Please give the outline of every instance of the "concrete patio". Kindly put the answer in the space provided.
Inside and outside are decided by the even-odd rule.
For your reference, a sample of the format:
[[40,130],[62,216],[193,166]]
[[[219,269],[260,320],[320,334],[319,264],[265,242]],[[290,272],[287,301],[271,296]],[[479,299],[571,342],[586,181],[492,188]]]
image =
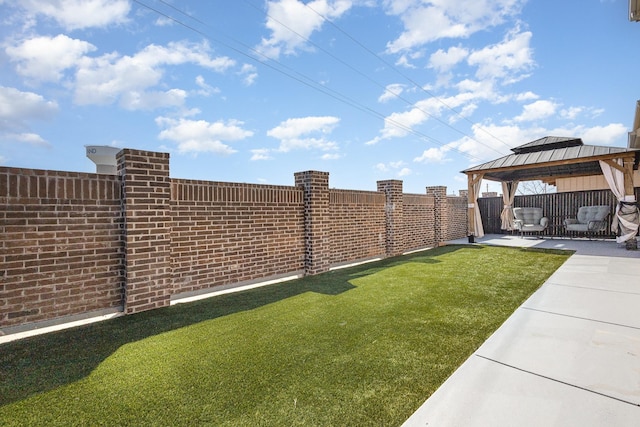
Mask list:
[[[476,352],[404,423],[404,427],[423,426],[582,426],[640,426],[640,251],[630,251],[614,241],[524,238],[502,235],[489,235],[475,241],[481,244],[560,249],[576,251]],[[449,243],[469,243],[466,239]]]

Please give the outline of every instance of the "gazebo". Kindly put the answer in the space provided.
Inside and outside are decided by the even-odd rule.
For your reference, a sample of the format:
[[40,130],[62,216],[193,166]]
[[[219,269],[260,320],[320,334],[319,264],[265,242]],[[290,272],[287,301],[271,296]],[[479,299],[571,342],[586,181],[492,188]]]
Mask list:
[[481,216],[477,201],[483,179],[502,182],[504,208],[501,213],[502,229],[508,229],[513,223],[513,212],[512,207],[518,184],[522,181],[538,180],[554,185],[557,179],[562,178],[598,175],[603,175],[618,201],[613,222],[614,227],[620,226],[621,232],[617,239],[619,243],[626,242],[627,248],[637,248],[636,236],[639,228],[638,210],[634,188],[633,175],[640,161],[640,149],[589,145],[585,145],[580,138],[574,138],[547,136],[512,149],[513,154],[461,171],[468,176],[468,227],[470,239],[484,236]]

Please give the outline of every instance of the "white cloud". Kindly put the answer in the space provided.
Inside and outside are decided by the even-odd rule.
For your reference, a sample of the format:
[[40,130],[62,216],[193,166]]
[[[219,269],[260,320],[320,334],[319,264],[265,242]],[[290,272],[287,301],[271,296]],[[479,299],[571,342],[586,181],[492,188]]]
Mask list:
[[32,145],[37,146],[49,147],[51,145],[39,135],[34,133],[27,132],[23,133],[12,133],[2,134],[3,139],[10,140],[20,143]]
[[424,163],[441,163],[445,161],[446,153],[451,149],[450,145],[437,148],[433,147],[428,149],[423,152],[421,156],[415,158],[413,162]]
[[398,177],[402,177],[406,176],[411,175],[412,172],[411,169],[407,168],[402,168],[397,174]]
[[387,44],[387,50],[390,54],[414,49],[427,43],[443,38],[466,38],[478,31],[503,23],[506,18],[517,13],[525,0],[466,0],[448,1],[434,0],[430,1],[418,0],[387,0],[384,2],[388,14],[399,16],[404,26],[404,30],[397,39]]
[[469,163],[476,164],[480,162],[492,160],[512,153],[509,149],[535,140],[545,136],[561,136],[582,138],[585,144],[596,145],[609,145],[618,142],[626,142],[627,128],[618,122],[602,126],[590,126],[581,125],[568,127],[564,126],[548,128],[538,126],[524,127],[512,124],[502,125],[496,125],[492,123],[486,123],[481,125],[476,123],[473,127],[473,140],[469,137],[464,137],[448,145],[472,157]]
[[434,7],[431,3],[424,6],[420,5],[409,12],[401,16],[405,29],[403,33],[395,40],[387,44],[387,50],[391,53],[396,53],[414,48],[435,40],[447,37],[452,38],[469,36],[464,24],[453,21],[446,15],[446,11],[438,7]]
[[[164,69],[168,66],[176,66],[189,63],[218,72],[223,72],[235,65],[235,61],[227,57],[211,57],[208,43],[172,42],[165,46],[149,45],[131,56],[114,52],[95,57],[86,56],[97,48],[92,44],[63,35],[52,37],[36,37],[6,48],[7,53],[21,75],[37,81],[57,81],[62,79],[64,71],[70,69],[75,70],[75,80],[70,82],[74,85],[74,101],[80,105],[105,105],[119,102],[122,107],[129,110],[145,110],[163,107],[182,107],[188,95],[186,91],[176,88],[172,89],[152,90],[157,86],[163,85]],[[197,93],[205,96],[218,90],[206,84],[202,76],[198,76],[195,84],[201,88]],[[255,75],[250,74],[251,69],[244,68],[247,79],[255,79]]]
[[123,93],[120,99],[120,103],[121,107],[127,110],[152,110],[160,106],[165,107],[179,107],[183,105],[188,94],[183,90],[179,89],[171,89],[166,91],[134,91],[134,90]]
[[628,131],[627,127],[619,123],[614,123],[604,126],[595,126],[584,130],[581,137],[585,144],[600,145],[598,144],[610,145],[621,140],[626,140],[626,138]]
[[513,119],[517,122],[533,121],[547,118],[552,116],[557,112],[558,104],[551,101],[545,100],[539,100],[524,106],[522,114],[521,114]]
[[15,46],[8,46],[5,50],[11,61],[16,63],[16,71],[24,77],[38,81],[59,81],[63,76],[63,71],[76,66],[82,57],[89,52],[96,50],[95,46],[90,43],[60,34],[54,37],[40,36],[26,40]]
[[376,169],[382,172],[386,172],[390,169],[383,163],[377,163],[375,167]]
[[219,121],[211,123],[204,120],[198,120],[176,119],[165,117],[158,117],[155,122],[163,129],[158,136],[160,140],[171,140],[177,144],[179,153],[188,153],[211,152],[223,155],[229,155],[237,151],[224,142],[238,141],[252,136],[253,132],[241,128],[244,122],[233,120],[227,122]]
[[196,92],[200,95],[207,97],[215,93],[215,94],[220,93],[220,89],[207,84],[203,76],[199,75],[198,75],[195,80],[196,85],[201,89]]
[[155,22],[155,26],[156,25],[160,27],[169,26],[173,26],[175,23],[175,21],[171,19],[167,18],[169,17],[160,16]]
[[526,77],[528,72],[534,67],[533,52],[530,46],[532,32],[517,32],[517,30],[511,32],[505,37],[501,43],[496,44],[485,47],[470,54],[467,61],[469,65],[477,67],[476,76],[480,80],[489,79],[501,79],[508,83],[512,83]]
[[490,122],[482,124],[477,123],[472,126],[472,139],[466,136],[451,144],[458,150],[471,156],[473,162],[484,161],[493,159],[513,153],[509,149],[551,134],[556,135],[556,133],[549,133],[548,129],[541,127],[533,127],[523,128],[516,125],[497,125]]
[[[432,97],[419,101],[410,109],[406,111],[392,113],[385,118],[383,130],[381,129],[379,135],[367,142],[366,145],[373,145],[383,140],[403,137],[412,132],[414,128],[422,124],[431,118],[437,118],[439,121],[443,111],[452,109],[454,110],[470,102],[479,96],[473,93],[461,93],[455,96],[439,98]],[[451,111],[453,115],[450,121],[455,121],[459,115],[464,117],[474,111],[477,105],[469,104],[456,114]]]
[[72,30],[96,27],[106,27],[113,24],[119,24],[127,22],[127,16],[131,7],[130,1],[126,0],[20,0],[20,6],[30,14],[34,16],[43,16],[54,20],[60,25],[68,30]]
[[12,128],[21,126],[27,121],[49,119],[58,111],[58,106],[56,102],[52,101],[46,101],[42,96],[32,92],[24,92],[14,88],[0,86],[0,129]]
[[410,60],[408,55],[400,55],[395,64],[395,65],[410,69],[415,69],[416,67]]
[[282,54],[292,54],[301,49],[308,48],[306,40],[310,38],[314,31],[318,31],[324,23],[323,17],[333,20],[338,18],[352,7],[352,0],[314,0],[306,3],[296,0],[267,1],[267,20],[265,24],[271,33],[270,37],[262,40],[260,45],[256,49],[267,57],[276,59]]
[[386,86],[384,93],[378,98],[378,102],[384,103],[392,99],[396,98],[402,94],[406,86],[403,84],[390,84]]
[[156,102],[155,107],[171,106],[180,105],[180,99],[184,99],[187,95],[182,91],[172,90],[141,95],[150,88],[158,85],[161,81],[164,73],[163,66],[192,63],[221,73],[236,64],[228,57],[212,58],[209,54],[209,47],[207,43],[193,44],[182,42],[173,42],[165,46],[149,45],[133,56],[121,56],[116,53],[106,54],[96,58],[84,57],[80,62],[76,76],[75,102],[81,105],[97,104],[102,105],[114,103],[119,100],[123,107],[130,109],[141,108],[147,108],[151,105],[147,102],[133,103],[127,93],[137,93],[133,98],[147,98],[152,99]]
[[400,177],[407,176],[412,174],[412,170],[410,168],[406,167],[406,163],[403,161],[391,161],[386,164],[384,163],[379,163],[375,165],[375,169],[379,171],[384,173],[393,172],[395,176]]
[[58,111],[58,104],[53,101],[47,101],[40,95],[30,92],[25,92],[12,88],[0,86],[0,135],[3,139],[12,140],[21,143],[25,143],[39,145],[49,145],[40,135],[30,132],[29,123],[35,120],[46,120],[52,118]]
[[431,55],[429,61],[429,67],[437,70],[440,72],[446,72],[462,61],[468,56],[469,52],[467,49],[453,46],[446,51],[440,49]]
[[569,107],[569,108],[561,110],[560,113],[561,117],[562,117],[569,120],[573,120],[579,116],[585,110],[584,107]]
[[453,86],[460,92],[454,98],[460,99],[458,105],[462,105],[466,102],[485,100],[494,103],[502,103],[510,100],[511,96],[507,95],[501,95],[496,86],[496,82],[490,79],[480,80],[475,80],[465,79]]
[[528,101],[538,99],[539,97],[538,95],[530,91],[526,91],[528,92],[520,93],[515,95],[515,99],[522,102],[524,101]]
[[280,140],[280,145],[278,151],[285,152],[297,149],[319,149],[324,151],[335,150],[339,147],[335,142],[328,140],[323,137],[314,137],[309,135],[320,133],[322,135],[330,134],[339,122],[340,118],[329,116],[313,116],[309,117],[288,119],[276,127],[267,131],[267,135]]
[[272,159],[273,158],[270,154],[271,150],[267,149],[253,149],[251,150],[252,154],[251,161],[268,160]]
[[242,68],[238,74],[243,77],[243,82],[246,86],[250,86],[254,84],[258,76],[257,69],[254,65],[250,64],[243,64]]

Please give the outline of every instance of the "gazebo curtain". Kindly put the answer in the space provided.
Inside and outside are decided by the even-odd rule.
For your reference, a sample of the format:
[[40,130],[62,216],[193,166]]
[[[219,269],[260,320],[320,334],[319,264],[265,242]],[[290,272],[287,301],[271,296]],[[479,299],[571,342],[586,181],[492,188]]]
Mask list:
[[[616,206],[615,214],[612,223],[612,231],[621,233],[616,238],[617,243],[622,243],[635,237],[638,231],[640,219],[637,205],[635,195],[625,195],[624,182],[624,173],[620,170],[610,165],[603,161],[599,161],[600,165],[607,183],[619,202]],[[622,168],[623,164],[622,158],[611,160]]]
[[472,178],[473,178],[473,182],[472,186],[474,202],[474,225],[475,237],[484,237],[484,232],[480,210],[478,204],[478,198],[480,194],[482,181],[482,174],[474,174]]
[[506,230],[513,230],[514,226],[514,222],[513,205],[516,192],[519,182],[517,181],[513,181],[509,182],[502,182],[503,201],[504,205],[503,209],[500,216],[501,218],[501,229]]

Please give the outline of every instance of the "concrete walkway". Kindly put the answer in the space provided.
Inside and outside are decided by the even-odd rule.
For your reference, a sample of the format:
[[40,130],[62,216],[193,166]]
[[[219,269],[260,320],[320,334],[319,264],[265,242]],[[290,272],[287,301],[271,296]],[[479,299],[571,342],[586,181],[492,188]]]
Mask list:
[[[564,249],[576,251],[474,354],[405,422],[404,426],[492,426],[563,426],[640,426],[640,251],[629,251],[614,241],[600,241],[523,238],[514,236],[490,235],[476,241],[483,244]],[[468,243],[466,239],[452,243]]]

